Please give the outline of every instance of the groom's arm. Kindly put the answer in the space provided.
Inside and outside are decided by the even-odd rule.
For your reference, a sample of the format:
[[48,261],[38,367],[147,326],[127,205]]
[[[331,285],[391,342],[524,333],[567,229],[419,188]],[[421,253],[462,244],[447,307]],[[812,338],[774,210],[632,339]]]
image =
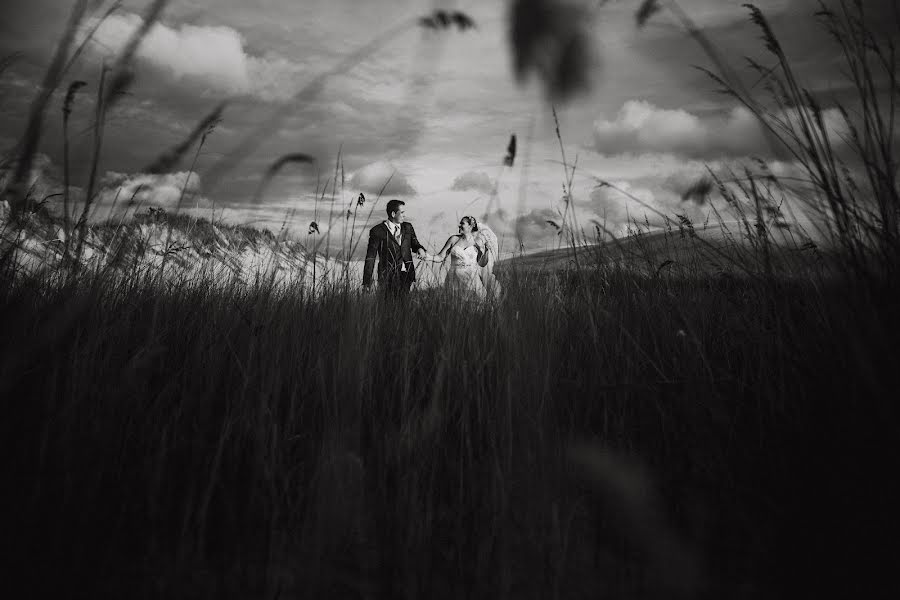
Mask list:
[[410,246],[411,250],[417,254],[423,252],[428,253],[425,247],[421,245],[417,237],[413,226],[410,223]]
[[379,241],[380,241],[374,232],[370,231],[363,274],[363,286],[367,288],[371,286],[374,267],[379,247]]

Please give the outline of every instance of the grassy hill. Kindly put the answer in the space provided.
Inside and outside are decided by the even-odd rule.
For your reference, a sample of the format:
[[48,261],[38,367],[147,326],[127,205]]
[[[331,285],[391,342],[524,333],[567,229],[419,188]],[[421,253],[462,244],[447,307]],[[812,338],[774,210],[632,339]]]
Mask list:
[[776,274],[788,276],[804,276],[824,269],[828,253],[808,238],[792,238],[790,232],[776,232],[770,235],[768,244],[761,243],[756,235],[746,231],[740,222],[694,229],[651,231],[636,231],[627,236],[598,244],[569,247],[528,254],[497,261],[497,272],[501,276],[512,271],[525,272],[558,271],[576,268],[592,268],[600,266],[614,266],[649,275],[666,275],[689,277],[717,274],[730,274],[734,275],[765,271],[768,267]]

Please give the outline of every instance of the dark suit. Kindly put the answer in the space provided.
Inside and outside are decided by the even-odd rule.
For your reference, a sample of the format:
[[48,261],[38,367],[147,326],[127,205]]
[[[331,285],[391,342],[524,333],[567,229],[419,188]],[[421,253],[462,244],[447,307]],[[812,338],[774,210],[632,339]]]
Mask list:
[[371,285],[376,258],[378,263],[378,278],[379,286],[384,288],[386,292],[403,293],[408,292],[410,286],[415,279],[415,269],[411,253],[426,249],[418,241],[412,224],[405,222],[401,224],[401,240],[399,244],[389,230],[386,224],[382,222],[370,229],[363,276],[363,285],[367,287]]

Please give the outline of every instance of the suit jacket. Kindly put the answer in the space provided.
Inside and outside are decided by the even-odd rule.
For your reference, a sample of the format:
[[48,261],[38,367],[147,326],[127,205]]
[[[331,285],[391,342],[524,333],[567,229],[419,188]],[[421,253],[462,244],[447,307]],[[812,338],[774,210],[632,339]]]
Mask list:
[[[401,241],[399,245],[386,225],[383,221],[370,229],[363,275],[363,286],[371,285],[376,258],[378,263],[378,279],[380,283],[396,278],[405,283],[415,282],[415,268],[413,262],[412,253],[424,249],[417,238],[412,224],[405,222],[401,224]],[[407,271],[401,270],[404,264]]]

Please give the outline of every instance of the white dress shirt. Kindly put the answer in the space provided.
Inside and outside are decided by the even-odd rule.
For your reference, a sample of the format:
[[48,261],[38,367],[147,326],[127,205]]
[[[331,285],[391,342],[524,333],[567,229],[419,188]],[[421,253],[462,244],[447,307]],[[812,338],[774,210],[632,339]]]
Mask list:
[[[397,224],[389,220],[387,220],[384,222],[387,227],[390,233],[399,245],[401,242],[401,224]],[[401,262],[401,272],[407,271],[405,266],[405,262]]]

